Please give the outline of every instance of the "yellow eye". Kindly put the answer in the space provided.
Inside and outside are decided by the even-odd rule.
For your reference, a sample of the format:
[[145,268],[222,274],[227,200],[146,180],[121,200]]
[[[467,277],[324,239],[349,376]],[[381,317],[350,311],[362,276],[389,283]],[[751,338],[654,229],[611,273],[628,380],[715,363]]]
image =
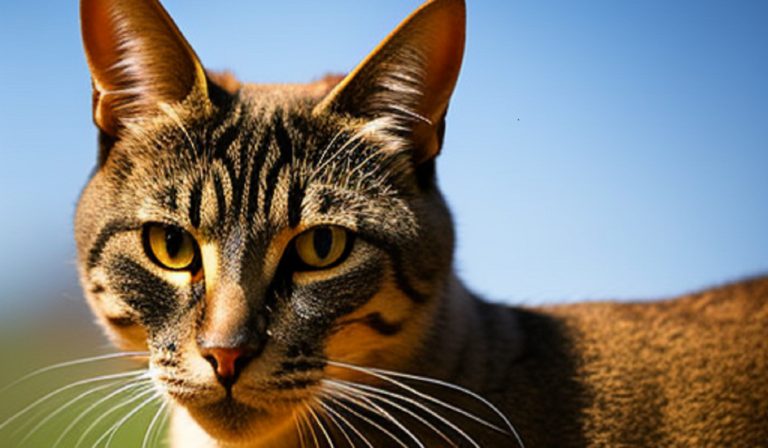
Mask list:
[[348,243],[350,238],[346,230],[340,227],[330,226],[315,228],[303,233],[296,238],[295,245],[298,256],[303,263],[312,268],[326,268],[336,263],[347,253]]
[[157,224],[151,224],[144,229],[144,238],[146,249],[151,258],[158,264],[163,267],[172,270],[187,270],[194,271],[197,264],[198,253],[195,241],[189,233],[177,227]]

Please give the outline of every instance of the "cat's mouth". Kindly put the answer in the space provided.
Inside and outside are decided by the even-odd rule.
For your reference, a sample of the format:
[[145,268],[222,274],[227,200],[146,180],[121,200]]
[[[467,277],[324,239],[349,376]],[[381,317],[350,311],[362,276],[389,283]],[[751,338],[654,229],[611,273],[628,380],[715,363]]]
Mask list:
[[200,406],[185,406],[188,413],[205,431],[218,440],[235,443],[256,438],[267,439],[274,437],[288,430],[293,430],[295,410],[285,406],[279,407],[255,407],[244,403],[235,398],[230,393],[223,398],[217,401]]
[[163,385],[166,392],[175,402],[181,406],[198,425],[214,438],[234,443],[256,437],[261,439],[279,435],[286,431],[293,431],[295,417],[314,395],[318,379],[311,375],[291,375],[278,380],[274,379],[260,385],[254,384],[243,378],[232,387],[222,387],[218,384],[194,385],[176,378],[174,381],[164,377]]

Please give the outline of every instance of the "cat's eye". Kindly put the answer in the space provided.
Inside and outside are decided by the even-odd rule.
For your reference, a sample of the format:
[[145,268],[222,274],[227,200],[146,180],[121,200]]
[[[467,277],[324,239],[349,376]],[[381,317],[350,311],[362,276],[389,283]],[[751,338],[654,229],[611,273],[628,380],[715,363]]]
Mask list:
[[145,249],[152,260],[157,264],[166,269],[177,271],[187,270],[193,272],[197,271],[199,264],[199,250],[193,237],[183,229],[173,226],[158,224],[150,224],[145,227],[143,236]]
[[346,230],[340,227],[334,226],[324,226],[311,229],[299,235],[295,241],[295,250],[300,262],[310,269],[322,269],[329,268],[341,262],[348,253],[352,242],[352,235]]

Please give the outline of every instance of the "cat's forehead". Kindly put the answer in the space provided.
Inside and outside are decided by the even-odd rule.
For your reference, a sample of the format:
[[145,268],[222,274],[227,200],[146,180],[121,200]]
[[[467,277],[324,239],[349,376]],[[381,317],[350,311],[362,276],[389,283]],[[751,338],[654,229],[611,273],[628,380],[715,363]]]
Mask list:
[[235,224],[254,229],[293,227],[303,220],[315,218],[325,223],[332,217],[333,223],[355,227],[360,214],[377,202],[396,194],[390,181],[395,172],[392,157],[399,158],[376,142],[376,138],[360,131],[366,129],[366,124],[342,117],[314,113],[314,107],[323,96],[320,88],[304,86],[244,86],[231,95],[228,103],[213,107],[185,104],[164,108],[162,116],[149,125],[138,127],[111,156],[106,170],[124,196],[138,208],[137,215],[144,221],[166,222],[194,229],[225,231]]

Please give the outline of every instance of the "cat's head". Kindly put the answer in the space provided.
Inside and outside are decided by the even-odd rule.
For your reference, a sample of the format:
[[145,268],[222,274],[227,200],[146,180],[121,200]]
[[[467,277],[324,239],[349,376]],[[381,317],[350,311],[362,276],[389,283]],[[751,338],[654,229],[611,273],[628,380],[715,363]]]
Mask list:
[[149,350],[151,371],[159,390],[182,407],[213,437],[230,440],[278,431],[333,379],[376,380],[336,363],[405,370],[422,349],[451,271],[453,239],[450,217],[434,182],[434,160],[441,148],[448,101],[457,79],[464,46],[464,5],[462,0],[433,0],[416,11],[346,78],[329,77],[313,84],[298,86],[240,85],[230,77],[206,73],[194,52],[157,0],[81,0],[81,15],[84,45],[92,76],[94,119],[100,134],[99,163],[79,202],[75,221],[81,277],[88,301],[112,340],[123,349]]

